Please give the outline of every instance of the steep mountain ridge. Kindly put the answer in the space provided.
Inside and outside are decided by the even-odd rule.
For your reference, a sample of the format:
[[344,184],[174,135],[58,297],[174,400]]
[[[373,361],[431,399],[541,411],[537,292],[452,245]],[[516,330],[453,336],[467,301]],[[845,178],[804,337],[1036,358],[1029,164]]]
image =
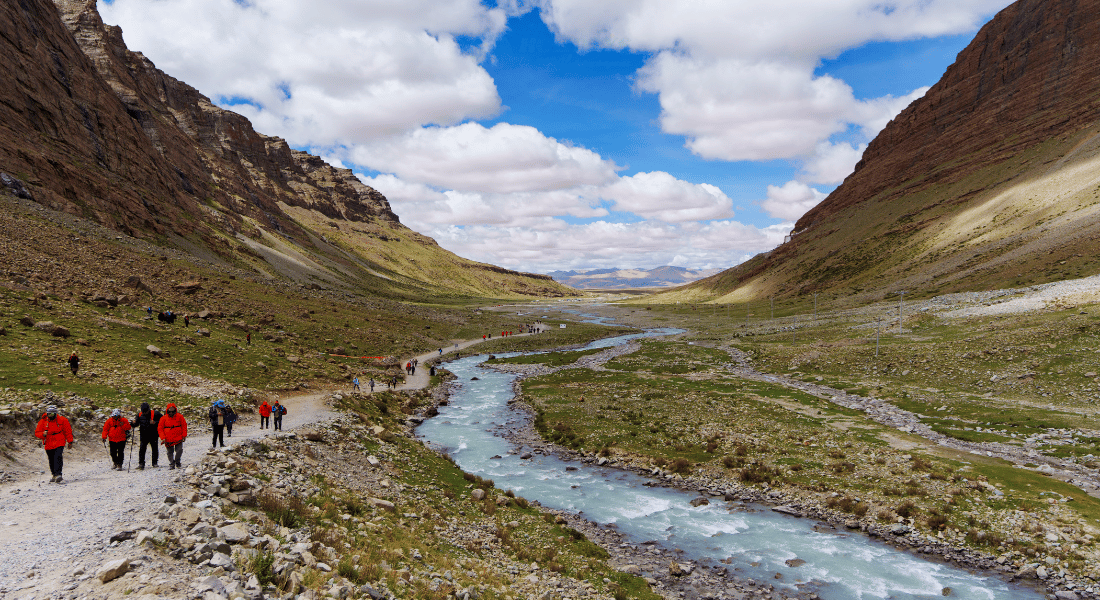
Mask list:
[[1020,0],[1000,12],[978,32],[937,84],[893,119],[868,147],[853,173],[832,194],[798,220],[790,241],[735,268],[666,295],[662,299],[735,302],[770,297],[796,296],[815,292],[870,299],[901,289],[930,293],[1030,284],[1097,273],[1100,263],[1094,257],[1100,230],[1096,171],[1100,157],[1100,0]]
[[[28,195],[48,207],[90,219],[133,236],[164,243],[274,277],[349,289],[387,290],[396,294],[463,295],[570,294],[569,290],[540,275],[518,273],[462,259],[400,224],[385,197],[358,180],[350,170],[333,167],[318,157],[290,148],[284,140],[256,132],[246,117],[218,107],[192,87],[160,71],[146,57],[125,47],[120,28],[104,24],[93,0],[20,0],[0,6],[0,58],[13,67],[14,80],[0,94],[0,169],[21,181]],[[345,231],[338,241],[329,239],[333,229]]]

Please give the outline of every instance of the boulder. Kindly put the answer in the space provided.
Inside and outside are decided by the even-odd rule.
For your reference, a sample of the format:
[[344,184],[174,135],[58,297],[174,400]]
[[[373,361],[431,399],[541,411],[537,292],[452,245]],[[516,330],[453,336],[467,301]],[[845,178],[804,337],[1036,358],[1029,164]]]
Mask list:
[[197,334],[203,337],[210,337],[211,333],[209,329],[205,328],[198,328],[196,331]]
[[471,499],[476,500],[474,501],[479,501],[485,498],[486,494],[484,490],[480,488],[476,488],[471,493]]
[[178,284],[173,288],[185,294],[191,294],[201,289],[202,289],[201,282],[197,281],[191,281]]
[[33,327],[38,330],[47,333],[51,333],[55,330],[57,326],[53,322],[49,321],[42,321],[34,323]]
[[704,497],[698,497],[690,501],[690,505],[694,507],[709,505],[709,500]]
[[35,321],[31,317],[27,315],[23,315],[20,319],[21,324],[27,327],[35,327]]
[[105,563],[96,571],[96,578],[105,583],[113,580],[125,574],[129,571],[129,559],[119,559]]
[[[396,510],[394,503],[386,500],[370,497],[366,498],[369,503],[377,507],[381,508],[390,512],[395,512]],[[483,495],[485,493],[482,491]]]
[[243,525],[238,523],[234,523],[218,529],[218,533],[230,544],[239,544],[248,540],[250,536],[249,530]]
[[[790,506],[784,505],[772,507],[772,511],[797,517],[801,518],[803,516],[802,512],[795,508]],[[726,500],[731,500],[727,496]]]
[[66,338],[70,337],[71,333],[69,329],[63,326],[57,325],[50,333],[55,337]]
[[162,350],[158,347],[151,344],[146,346],[147,351],[154,356],[160,357],[162,354]]

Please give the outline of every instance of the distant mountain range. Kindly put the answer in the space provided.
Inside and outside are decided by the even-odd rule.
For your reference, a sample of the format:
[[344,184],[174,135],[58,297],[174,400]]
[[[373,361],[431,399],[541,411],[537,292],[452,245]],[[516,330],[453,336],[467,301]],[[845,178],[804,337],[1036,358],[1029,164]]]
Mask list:
[[686,284],[718,273],[722,269],[693,269],[671,266],[663,266],[652,269],[618,269],[614,268],[583,271],[556,271],[548,273],[554,280],[578,289],[624,289],[670,287]]

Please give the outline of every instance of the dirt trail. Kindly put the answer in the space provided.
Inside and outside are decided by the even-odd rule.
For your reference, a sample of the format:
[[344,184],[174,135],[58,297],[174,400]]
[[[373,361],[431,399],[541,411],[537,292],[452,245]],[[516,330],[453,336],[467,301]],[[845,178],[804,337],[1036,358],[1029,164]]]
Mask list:
[[[79,441],[64,453],[64,484],[50,484],[45,454],[38,443],[13,455],[23,476],[17,481],[0,485],[0,598],[30,599],[52,597],[77,587],[72,574],[82,568],[86,573],[75,578],[92,577],[99,566],[116,557],[111,535],[134,528],[134,523],[156,521],[154,511],[166,495],[183,491],[183,470],[168,470],[163,446],[160,450],[160,467],[151,469],[151,456],[147,456],[146,470],[137,471],[138,453],[135,447],[129,472],[111,471],[109,455],[93,432],[92,437]],[[288,410],[283,422],[284,433],[318,424],[337,415],[325,402],[332,390],[320,390],[297,394],[275,395]],[[190,417],[182,460],[185,468],[211,449],[212,432],[204,413]],[[234,436],[224,438],[228,448],[243,441],[281,434],[271,428],[260,430],[258,415],[244,415],[234,428]],[[438,349],[415,357],[423,367],[398,386],[398,390],[424,389],[430,383],[426,362],[441,355]],[[452,354],[488,340],[474,339],[443,347],[443,354]],[[377,382],[376,391],[385,389],[384,382]],[[366,381],[360,382],[366,392]]]

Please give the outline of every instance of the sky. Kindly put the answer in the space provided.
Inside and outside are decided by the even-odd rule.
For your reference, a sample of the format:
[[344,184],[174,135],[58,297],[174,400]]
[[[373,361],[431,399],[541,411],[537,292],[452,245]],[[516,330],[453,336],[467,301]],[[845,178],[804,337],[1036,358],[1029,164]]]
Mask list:
[[924,94],[1005,0],[494,0],[102,0],[99,8],[105,22],[121,26],[128,48],[144,53],[164,72],[197,88],[215,103],[249,118],[257,130],[346,168],[386,196],[403,223],[463,257],[529,272],[607,268],[728,268],[780,244],[798,218],[828,195],[853,169],[867,143],[903,108]]

